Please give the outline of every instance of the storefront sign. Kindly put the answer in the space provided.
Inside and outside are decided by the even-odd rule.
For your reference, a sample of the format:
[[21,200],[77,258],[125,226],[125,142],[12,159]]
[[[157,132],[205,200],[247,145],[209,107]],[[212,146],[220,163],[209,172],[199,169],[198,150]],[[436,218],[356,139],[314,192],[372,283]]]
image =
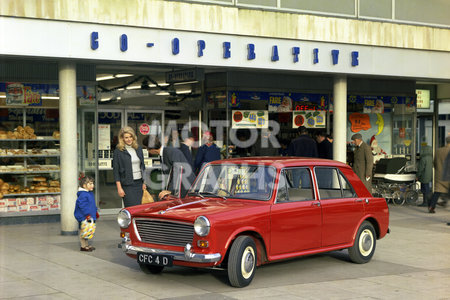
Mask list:
[[[418,78],[429,78],[446,80],[450,79],[449,58],[447,51],[434,51],[365,45],[360,45],[332,42],[322,42],[292,38],[257,37],[246,35],[202,32],[196,31],[167,29],[111,24],[104,24],[30,18],[13,18],[4,15],[0,20],[0,26],[8,42],[0,44],[0,55],[20,55],[26,57],[40,57],[64,59],[121,62],[128,64],[152,64],[178,66],[233,68],[261,70],[270,70],[335,74],[367,75]],[[39,38],[43,32],[52,39]],[[31,40],[34,47],[29,46]],[[421,59],[425,55],[426,60]]]
[[269,119],[268,115],[268,111],[244,110],[232,110],[232,128],[248,128],[246,129],[255,128],[268,128]]
[[170,72],[165,73],[166,81],[168,83],[178,83],[194,81],[203,81],[204,79],[204,70],[195,68],[193,69],[188,69]]
[[417,91],[416,89],[417,101],[417,108],[420,109],[426,109],[430,108],[430,90],[424,90],[418,89]]
[[326,124],[326,112],[324,111],[293,111],[292,113],[293,115],[293,119],[292,117],[293,122],[292,126],[293,128],[297,128],[301,126],[304,126],[308,128],[325,128]]
[[111,149],[110,132],[110,125],[108,124],[99,124],[98,127],[98,146],[99,150],[109,150]]

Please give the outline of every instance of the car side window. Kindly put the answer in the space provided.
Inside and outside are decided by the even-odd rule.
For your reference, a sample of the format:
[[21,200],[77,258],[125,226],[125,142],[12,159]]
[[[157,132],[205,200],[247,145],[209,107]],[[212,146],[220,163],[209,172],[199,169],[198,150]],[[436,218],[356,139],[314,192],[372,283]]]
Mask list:
[[281,171],[278,184],[277,201],[277,203],[280,203],[287,202],[287,183],[284,171]]
[[346,177],[339,171],[338,174],[340,181],[342,189],[342,197],[345,198],[351,198],[356,197],[356,194],[353,188],[350,184]]
[[339,179],[337,169],[333,168],[323,167],[314,167],[315,173],[320,196],[321,199],[342,198],[341,188]]
[[319,167],[315,167],[314,170],[316,175],[319,192],[321,199],[346,198],[350,198],[355,196],[354,190],[345,177],[337,168]]
[[282,171],[279,183],[277,202],[293,202],[300,201],[313,200],[314,196],[312,186],[311,176],[309,168],[290,168]]

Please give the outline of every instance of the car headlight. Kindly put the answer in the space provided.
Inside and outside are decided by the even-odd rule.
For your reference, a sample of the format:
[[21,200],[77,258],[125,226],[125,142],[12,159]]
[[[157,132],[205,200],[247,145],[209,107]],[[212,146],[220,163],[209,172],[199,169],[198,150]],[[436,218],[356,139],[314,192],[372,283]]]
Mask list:
[[200,216],[195,220],[194,225],[194,230],[196,234],[203,237],[208,235],[210,231],[210,223],[208,219],[204,216]]
[[122,209],[119,213],[117,217],[117,221],[120,227],[123,228],[128,228],[131,222],[131,216],[127,209]]

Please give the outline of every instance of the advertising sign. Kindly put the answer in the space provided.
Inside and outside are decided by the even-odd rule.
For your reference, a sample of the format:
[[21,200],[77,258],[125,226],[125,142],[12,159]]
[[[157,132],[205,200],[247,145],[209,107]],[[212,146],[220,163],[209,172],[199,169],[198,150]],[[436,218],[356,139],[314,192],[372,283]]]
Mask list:
[[5,86],[6,100],[6,104],[9,105],[33,106],[40,106],[42,105],[40,93],[32,88],[32,86],[26,85],[19,83],[6,83]]
[[430,90],[422,90],[418,89],[417,91],[416,89],[417,101],[417,108],[422,109],[426,109],[430,108]]
[[239,128],[247,129],[254,128],[268,128],[269,118],[268,111],[263,110],[259,111],[255,110],[232,110],[232,128],[236,129]]
[[325,128],[326,122],[326,112],[324,111],[293,111],[293,123],[292,127],[297,128],[301,126],[304,126],[308,128]]
[[111,150],[111,145],[110,128],[110,124],[99,124],[98,127],[98,148],[101,150]]
[[150,126],[146,123],[144,123],[139,126],[139,132],[143,135],[148,135],[150,131]]

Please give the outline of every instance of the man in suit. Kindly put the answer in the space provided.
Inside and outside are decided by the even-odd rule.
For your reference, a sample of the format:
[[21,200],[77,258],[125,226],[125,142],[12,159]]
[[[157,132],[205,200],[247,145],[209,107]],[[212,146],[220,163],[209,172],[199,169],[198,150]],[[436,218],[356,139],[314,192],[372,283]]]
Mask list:
[[288,148],[288,156],[309,157],[318,157],[317,143],[314,140],[308,133],[308,131],[305,126],[300,126],[297,130],[299,134],[299,137],[293,140],[290,144]]
[[168,182],[168,190],[164,190],[159,194],[159,198],[162,199],[169,194],[179,194],[181,198],[185,197],[188,191],[195,179],[195,177],[190,164],[183,153],[177,148],[162,145],[158,137],[150,137],[148,149],[150,154],[155,155],[160,155],[162,171],[166,178],[165,182]]
[[181,143],[180,144],[179,148],[180,150],[184,155],[191,166],[192,170],[194,170],[194,163],[191,148],[194,144],[195,142],[193,136],[191,132],[188,132],[186,138],[183,138],[183,142]]
[[329,140],[327,138],[326,134],[322,133],[324,132],[319,132],[316,136],[317,145],[318,149],[318,157],[320,158],[329,159],[333,160],[333,146]]
[[[300,136],[293,140],[288,147],[288,156],[309,157],[318,157],[317,143],[309,134],[307,129],[303,126],[299,126],[297,130]],[[297,188],[297,187],[302,186],[302,188],[309,188],[310,180],[309,176],[305,172],[301,172],[301,170],[293,170],[293,186]]]
[[372,152],[371,147],[362,140],[362,135],[358,133],[351,136],[352,142],[355,146],[354,155],[353,169],[356,174],[363,182],[369,191],[372,194],[372,184],[373,160],[373,156]]

